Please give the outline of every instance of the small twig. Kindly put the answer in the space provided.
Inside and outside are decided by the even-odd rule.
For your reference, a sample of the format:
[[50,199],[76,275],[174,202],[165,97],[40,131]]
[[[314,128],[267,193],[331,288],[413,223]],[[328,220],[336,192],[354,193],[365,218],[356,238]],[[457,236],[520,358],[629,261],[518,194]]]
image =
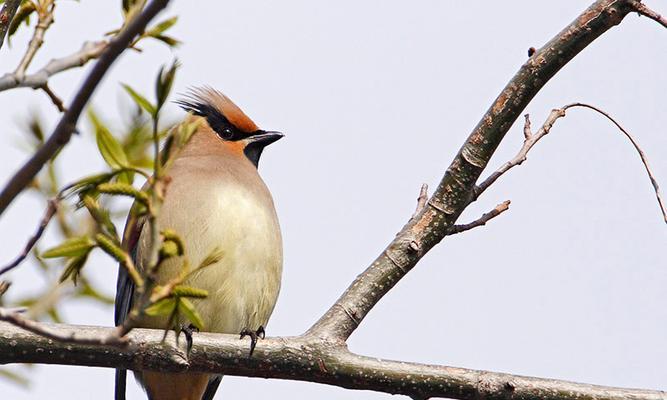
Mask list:
[[63,102],[51,89],[48,85],[49,84],[45,84],[40,87],[40,88],[46,93],[53,103],[58,109],[61,112],[66,112],[67,110]]
[[483,226],[492,219],[498,216],[509,209],[510,201],[509,199],[502,203],[497,205],[494,209],[484,214],[478,219],[469,223],[465,224],[458,225],[454,225],[448,230],[448,235],[451,235],[459,233],[481,226]]
[[570,108],[579,107],[587,108],[595,111],[605,117],[615,125],[630,141],[639,155],[654,189],[655,194],[665,222],[667,224],[667,209],[660,192],[658,183],[651,169],[647,158],[637,142],[630,133],[623,128],[617,121],[604,111],[594,106],[583,103],[575,103],[562,107],[564,111]]
[[43,337],[66,343],[74,343],[82,345],[104,345],[123,346],[129,343],[129,339],[112,334],[103,336],[77,337],[75,332],[62,332],[50,329],[39,322],[28,319],[16,312],[0,307],[0,321],[5,321],[13,325]]
[[91,60],[98,58],[108,45],[106,41],[98,42],[85,42],[81,49],[67,56],[49,61],[43,68],[34,73],[19,77],[14,73],[8,73],[0,77],[0,91],[21,87],[31,87],[36,89],[41,87],[48,82],[48,79],[53,75],[64,71],[82,66]]
[[656,12],[652,10],[644,4],[638,1],[632,5],[635,10],[638,14],[642,15],[654,20],[659,23],[664,27],[667,28],[667,19]]
[[7,0],[3,6],[0,12],[0,48],[2,47],[6,35],[10,25],[20,5],[21,0]]
[[22,262],[24,261],[36,243],[41,237],[50,221],[56,213],[58,208],[59,198],[55,198],[48,200],[48,204],[45,212],[36,231],[26,244],[24,248],[14,261],[1,269],[0,270],[0,276],[18,266]]
[[428,200],[428,185],[425,183],[423,183],[420,189],[420,193],[417,199],[417,206],[414,213],[413,212],[412,218],[413,218],[419,214],[424,208]]
[[524,115],[525,121],[523,130],[525,139],[522,147],[515,157],[501,166],[498,170],[495,171],[481,183],[476,186],[473,191],[473,197],[472,201],[476,200],[479,196],[501,176],[514,167],[523,163],[527,158],[527,154],[538,141],[548,134],[556,120],[565,116],[566,107],[558,109],[553,109],[540,129],[534,135],[531,131],[531,124],[528,113]]
[[55,4],[52,0],[48,0],[42,5],[38,7],[38,22],[36,26],[32,37],[28,45],[26,52],[15,71],[14,74],[21,80],[37,52],[41,47],[44,41],[45,33],[54,21],[54,12]]

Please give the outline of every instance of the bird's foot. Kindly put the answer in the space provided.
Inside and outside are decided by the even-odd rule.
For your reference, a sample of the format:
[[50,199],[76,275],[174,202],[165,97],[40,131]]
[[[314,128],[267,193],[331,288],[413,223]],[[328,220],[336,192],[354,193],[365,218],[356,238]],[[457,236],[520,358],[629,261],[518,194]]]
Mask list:
[[249,336],[251,340],[251,343],[249,357],[253,354],[255,347],[257,343],[258,339],[265,339],[265,330],[263,326],[260,326],[256,331],[252,331],[245,327],[240,333],[240,340],[247,336]]
[[195,325],[190,324],[188,325],[182,325],[178,328],[180,328],[177,332],[177,342],[180,332],[182,332],[186,338],[187,350],[188,355],[193,345],[193,338],[192,334],[195,332],[199,332],[199,329],[194,326]]

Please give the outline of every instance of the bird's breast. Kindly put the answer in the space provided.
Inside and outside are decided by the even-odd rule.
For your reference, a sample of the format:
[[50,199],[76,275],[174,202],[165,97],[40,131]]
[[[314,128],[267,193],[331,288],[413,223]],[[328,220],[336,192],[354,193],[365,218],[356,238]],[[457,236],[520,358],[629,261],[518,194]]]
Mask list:
[[[159,229],[174,229],[185,243],[185,258],[168,260],[159,270],[158,279],[162,284],[177,276],[186,266],[192,270],[196,268],[211,254],[218,253],[221,257],[218,262],[195,272],[188,278],[185,284],[207,290],[209,296],[194,303],[204,322],[206,331],[237,333],[246,328],[255,329],[266,324],[276,302],[280,286],[282,266],[282,241],[277,217],[270,194],[255,171],[242,168],[236,171],[222,168],[202,170],[195,160],[191,160],[187,169],[177,163],[171,174],[171,179],[158,220]],[[146,248],[147,234],[142,233],[142,248]],[[165,323],[164,318],[151,323]]]

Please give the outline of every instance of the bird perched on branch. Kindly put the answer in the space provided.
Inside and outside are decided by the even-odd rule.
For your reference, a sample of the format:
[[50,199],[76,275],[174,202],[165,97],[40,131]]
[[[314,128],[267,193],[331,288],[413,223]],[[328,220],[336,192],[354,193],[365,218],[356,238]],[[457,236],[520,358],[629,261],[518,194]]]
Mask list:
[[[189,276],[184,283],[207,291],[208,297],[193,302],[202,320],[205,331],[223,333],[247,335],[252,337],[251,353],[258,335],[263,337],[263,331],[276,302],[280,286],[282,266],[282,239],[271,194],[258,174],[257,168],[263,148],[284,136],[280,133],[261,130],[225,95],[210,88],[191,90],[189,95],[176,103],[191,114],[190,119],[200,121],[197,130],[164,172],[169,180],[157,222],[160,231],[171,229],[181,237],[189,265],[197,265],[218,248],[222,256],[213,264]],[[212,400],[222,376],[198,373],[166,373],[136,370],[135,375],[144,387],[150,400]],[[140,269],[149,264],[150,229],[141,220],[126,227],[124,245]],[[119,268],[115,308],[115,321],[118,326],[125,321],[137,296],[134,285],[124,268]],[[179,275],[182,263],[168,261],[156,273],[156,284],[163,284]],[[164,329],[169,322],[169,317],[142,318],[137,326]],[[116,370],[116,400],[125,398],[126,370]]]

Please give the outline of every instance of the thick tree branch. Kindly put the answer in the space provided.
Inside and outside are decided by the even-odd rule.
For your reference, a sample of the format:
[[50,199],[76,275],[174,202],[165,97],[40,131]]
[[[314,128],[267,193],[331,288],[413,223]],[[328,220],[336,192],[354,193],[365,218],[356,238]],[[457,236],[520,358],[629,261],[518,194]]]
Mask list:
[[[317,382],[351,389],[370,390],[410,396],[416,399],[439,397],[470,400],[485,399],[527,399],[561,400],[565,398],[578,398],[602,400],[625,400],[630,399],[667,400],[667,392],[616,388],[442,366],[420,364],[378,359],[353,354],[341,343],[323,342],[311,336],[269,338],[259,341],[252,357],[248,356],[248,340],[241,340],[235,335],[195,333],[189,355],[185,349],[185,340],[180,340],[180,346],[175,345],[174,334],[170,333],[166,342],[162,342],[163,334],[161,330],[135,329],[129,335],[131,342],[130,348],[57,342],[0,322],[0,363],[18,362],[92,366],[113,368],[118,367],[135,370],[184,371]],[[66,337],[75,334],[82,337],[108,337],[114,328],[106,328],[44,324],[54,333]]]
[[331,340],[345,341],[375,305],[431,248],[445,237],[456,220],[474,197],[473,189],[478,178],[506,133],[530,101],[549,80],[566,64],[588,45],[609,29],[620,23],[627,14],[633,11],[634,0],[601,0],[594,3],[562,31],[529,58],[503,90],[468,138],[446,172],[435,192],[428,202],[428,206],[408,222],[402,230],[375,261],[360,275],[316,324],[309,330],[310,334]]
[[20,5],[21,0],[6,0],[0,12],[0,49],[4,43],[4,40],[7,33],[10,25]]
[[0,307],[0,321],[5,321],[14,326],[46,339],[56,340],[61,345],[73,344],[86,345],[95,345],[97,346],[127,344],[127,338],[121,338],[114,334],[115,329],[110,329],[110,334],[106,336],[82,335],[79,330],[74,330],[64,331],[56,325],[51,326],[31,320],[25,317],[18,312]]
[[67,110],[63,115],[50,137],[44,144],[15,174],[0,193],[0,216],[7,207],[38,173],[46,162],[54,156],[62,147],[68,143],[74,131],[79,117],[89,99],[109,68],[117,58],[127,47],[132,41],[134,37],[142,32],[153,17],[168,5],[169,0],[153,0],[146,6],[144,10],[127,25],[122,32],[112,39],[84,81]]

